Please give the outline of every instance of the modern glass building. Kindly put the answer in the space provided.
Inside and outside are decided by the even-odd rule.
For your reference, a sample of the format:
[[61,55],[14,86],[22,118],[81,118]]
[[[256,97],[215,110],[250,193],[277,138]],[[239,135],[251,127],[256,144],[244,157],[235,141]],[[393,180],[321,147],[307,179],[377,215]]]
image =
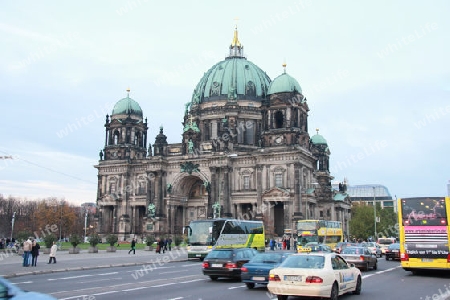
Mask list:
[[[367,184],[365,185],[360,185],[348,186],[346,191],[350,198],[352,203],[357,202],[364,202],[370,205],[373,205],[374,201],[381,203],[381,208],[392,208],[396,213],[397,209],[396,204],[396,199],[392,197],[387,187],[379,184]],[[338,184],[333,184],[334,189],[338,190]]]

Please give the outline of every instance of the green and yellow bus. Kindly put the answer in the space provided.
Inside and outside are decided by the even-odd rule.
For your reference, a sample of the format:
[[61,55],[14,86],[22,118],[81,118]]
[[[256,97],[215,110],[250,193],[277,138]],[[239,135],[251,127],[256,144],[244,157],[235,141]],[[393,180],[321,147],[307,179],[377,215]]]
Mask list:
[[336,245],[338,243],[343,241],[343,234],[342,223],[338,221],[316,220],[299,220],[297,223],[297,233],[298,237],[297,242],[297,248],[298,252],[302,252],[307,251],[307,249],[303,249],[306,244],[311,242],[315,242],[321,244],[325,244],[333,249]]
[[221,219],[211,219],[191,221],[189,225],[184,227],[185,234],[187,229],[188,243],[187,251],[188,253],[188,258],[196,258],[203,260],[208,253],[214,248],[253,248],[261,252],[265,251],[265,235],[264,226],[262,221],[254,221],[235,219],[219,218]]
[[422,270],[432,269],[449,270],[450,266],[449,243],[450,240],[449,235],[450,230],[448,222],[448,217],[450,213],[450,197],[418,197],[416,198],[404,198],[398,199],[398,216],[399,228],[400,258],[402,268],[415,274]]

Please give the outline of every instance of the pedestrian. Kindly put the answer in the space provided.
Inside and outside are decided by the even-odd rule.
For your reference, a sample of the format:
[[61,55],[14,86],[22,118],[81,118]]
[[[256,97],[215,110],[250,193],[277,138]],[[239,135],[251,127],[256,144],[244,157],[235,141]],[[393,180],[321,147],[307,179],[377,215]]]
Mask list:
[[31,253],[32,259],[31,266],[37,267],[37,259],[39,255],[39,251],[40,247],[39,243],[35,242],[37,241],[35,239],[32,244],[32,248]]
[[274,251],[275,243],[274,239],[272,237],[269,242],[270,250]]
[[160,252],[159,252],[160,254],[162,249],[163,253],[165,253],[164,245],[165,243],[163,239],[160,239],[159,244]]
[[48,265],[49,264],[53,261],[53,263],[57,264],[56,263],[56,258],[57,246],[55,241],[54,241],[52,246],[50,250],[49,259]]
[[131,252],[132,250],[134,255],[135,254],[135,250],[136,242],[135,238],[133,238],[131,244],[131,248],[128,253],[129,255]]
[[29,265],[29,261],[32,248],[32,243],[30,238],[28,238],[23,244],[23,252],[24,250],[23,259],[23,267],[28,267]]
[[290,238],[288,236],[286,239],[286,250],[290,251],[288,250],[290,250],[291,242]]
[[167,249],[168,243],[168,238],[165,238],[164,241],[164,251],[163,252],[167,251],[168,247]]
[[168,248],[170,252],[171,250],[171,248],[172,240],[169,236],[168,241]]
[[154,252],[158,253],[161,253],[160,243],[160,239],[158,237],[157,242],[156,251]]

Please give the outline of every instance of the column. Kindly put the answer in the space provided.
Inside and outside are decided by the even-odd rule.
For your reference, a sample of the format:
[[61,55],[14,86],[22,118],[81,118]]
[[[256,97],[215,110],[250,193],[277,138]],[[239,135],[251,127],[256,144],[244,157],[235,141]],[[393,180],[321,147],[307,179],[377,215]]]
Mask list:
[[230,177],[229,170],[232,168],[226,167],[223,168],[224,173],[223,176],[224,176],[223,181],[224,181],[223,190],[224,216],[227,217],[232,217],[231,208],[231,201],[229,193],[230,189],[229,180],[229,175]]

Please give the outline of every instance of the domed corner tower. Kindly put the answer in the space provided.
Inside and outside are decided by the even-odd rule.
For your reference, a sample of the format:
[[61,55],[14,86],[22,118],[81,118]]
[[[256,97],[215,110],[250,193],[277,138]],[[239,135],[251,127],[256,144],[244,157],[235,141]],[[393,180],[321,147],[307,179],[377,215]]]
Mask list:
[[323,201],[325,202],[330,201],[333,197],[331,181],[335,178],[330,175],[329,166],[330,155],[330,151],[326,140],[323,136],[318,133],[320,129],[316,129],[316,135],[313,135],[310,140],[310,149],[312,153],[317,160],[317,163],[315,172],[317,181],[319,185],[319,190],[315,192],[319,201]]
[[146,157],[147,153],[147,149],[146,145],[147,141],[147,120],[143,121],[143,113],[139,104],[134,100],[129,97],[129,88],[128,91],[127,97],[120,100],[115,104],[109,121],[109,115],[106,116],[105,130],[106,128],[105,146],[103,152],[104,158],[101,157],[101,160],[121,160],[125,159],[129,160],[134,159],[142,159]]
[[[105,144],[104,149],[100,151],[100,162],[94,167],[98,169],[98,177],[97,200],[98,211],[96,219],[97,232],[103,235],[111,233],[117,234],[120,240],[124,240],[135,229],[142,226],[134,220],[145,214],[146,187],[147,181],[145,172],[138,170],[134,166],[143,164],[147,156],[147,120],[143,121],[143,113],[139,104],[129,97],[129,88],[127,96],[115,104],[111,114],[106,116],[105,131]],[[132,199],[134,204],[129,204]]]
[[264,147],[277,146],[287,146],[298,145],[306,149],[309,149],[309,138],[307,122],[309,108],[307,104],[301,88],[297,80],[286,73],[286,64],[283,64],[284,70],[283,74],[274,79],[270,85],[268,92],[268,100],[263,110],[263,130],[262,135]]
[[183,142],[185,153],[196,151],[200,154],[204,153],[225,152],[251,151],[259,147],[260,143],[259,139],[262,125],[261,107],[266,98],[271,80],[267,74],[244,56],[243,47],[238,38],[238,32],[236,27],[229,51],[229,55],[223,60],[212,66],[202,77],[194,90],[191,101],[186,104],[184,123]]

